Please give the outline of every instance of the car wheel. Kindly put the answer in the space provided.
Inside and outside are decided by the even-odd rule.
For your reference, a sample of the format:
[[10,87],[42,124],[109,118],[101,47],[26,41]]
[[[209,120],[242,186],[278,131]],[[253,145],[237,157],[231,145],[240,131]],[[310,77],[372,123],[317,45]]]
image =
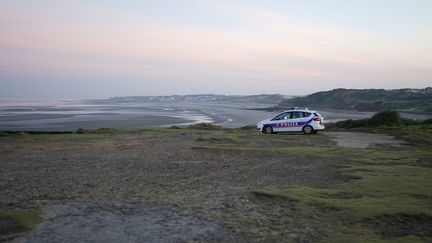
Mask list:
[[308,126],[304,126],[302,130],[305,135],[308,135],[314,133],[314,130],[312,126],[306,125]]
[[268,134],[272,134],[273,132],[273,130],[271,126],[265,126],[263,129],[263,133]]

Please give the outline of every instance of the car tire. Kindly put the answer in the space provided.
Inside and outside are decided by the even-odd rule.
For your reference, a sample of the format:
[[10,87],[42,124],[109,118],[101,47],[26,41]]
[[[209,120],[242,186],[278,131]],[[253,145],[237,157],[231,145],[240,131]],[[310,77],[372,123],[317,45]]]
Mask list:
[[262,131],[264,132],[262,133],[268,134],[272,134],[273,132],[273,130],[271,126],[265,126]]
[[314,132],[314,130],[312,126],[306,125],[308,126],[304,126],[302,130],[305,135],[313,134]]

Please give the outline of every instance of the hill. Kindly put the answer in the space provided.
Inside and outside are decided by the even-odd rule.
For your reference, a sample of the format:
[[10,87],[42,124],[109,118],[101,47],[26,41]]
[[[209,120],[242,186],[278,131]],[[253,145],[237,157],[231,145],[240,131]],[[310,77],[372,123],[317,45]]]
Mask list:
[[410,112],[432,113],[432,88],[430,87],[423,89],[395,89],[391,90],[379,89],[336,89],[328,91],[317,92],[307,96],[282,100],[276,108],[283,109],[296,106],[301,107],[326,108],[347,110],[364,111],[379,111],[389,109]]

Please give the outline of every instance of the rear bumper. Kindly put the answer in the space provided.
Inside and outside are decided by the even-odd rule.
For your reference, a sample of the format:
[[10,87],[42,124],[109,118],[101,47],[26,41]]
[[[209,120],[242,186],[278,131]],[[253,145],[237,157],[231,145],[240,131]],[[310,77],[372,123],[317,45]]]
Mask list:
[[322,125],[315,127],[314,130],[324,130],[325,129],[325,125]]

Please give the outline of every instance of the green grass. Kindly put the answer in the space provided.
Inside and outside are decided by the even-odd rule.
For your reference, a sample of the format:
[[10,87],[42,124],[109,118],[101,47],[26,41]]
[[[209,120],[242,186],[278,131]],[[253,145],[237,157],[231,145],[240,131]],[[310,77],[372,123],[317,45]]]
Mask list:
[[383,166],[367,166],[362,168],[355,174],[362,178],[327,188],[303,187],[293,187],[287,188],[271,186],[256,190],[255,192],[262,195],[285,197],[297,202],[297,207],[304,211],[308,211],[311,205],[322,205],[336,210],[339,217],[345,217],[348,219],[356,219],[359,221],[382,214],[392,214],[401,213],[418,214],[422,213],[432,215],[432,188],[430,176],[432,172],[431,168],[421,168],[409,166],[395,166],[391,167]]
[[[399,137],[411,139],[415,143],[408,147],[395,149],[390,147],[382,147],[366,150],[342,150],[329,147],[316,147],[310,148],[315,154],[324,153],[335,158],[334,165],[339,166],[340,173],[350,179],[345,182],[325,187],[295,186],[288,187],[280,186],[267,186],[252,191],[257,195],[273,198],[284,198],[292,203],[297,211],[306,217],[317,218],[323,222],[327,222],[331,226],[322,230],[326,233],[322,241],[335,242],[392,242],[396,241],[413,242],[431,241],[432,235],[418,230],[432,222],[432,152],[428,145],[432,132],[422,126],[406,127],[396,129],[386,130]],[[410,232],[400,236],[384,233],[400,224],[400,232],[409,227]],[[384,226],[369,228],[370,222],[378,222],[382,217],[386,218]],[[301,153],[301,148],[276,149],[293,153]],[[401,215],[412,220],[400,222]],[[425,220],[416,220],[421,217]]]
[[[112,138],[120,135],[102,134],[31,134],[33,135],[27,134],[29,135],[21,136],[15,136],[16,137],[14,138],[20,139],[24,142],[85,142],[104,139]],[[14,136],[10,135],[9,138],[13,138]]]
[[247,137],[243,135],[235,134],[227,134],[223,135],[218,135],[216,136],[212,135],[208,135],[202,136],[197,139],[198,142],[207,142],[221,144],[241,144],[246,143],[247,139]]
[[4,211],[0,211],[0,220],[1,224],[0,235],[5,235],[13,233],[19,233],[33,229],[40,223],[42,219],[39,211],[33,210],[6,210]]
[[19,139],[24,142],[90,142],[95,140],[112,139],[120,138],[124,136],[132,135],[143,136],[153,136],[183,133],[192,132],[197,130],[195,129],[188,129],[184,128],[178,129],[163,128],[157,129],[151,129],[129,130],[122,129],[104,128],[92,130],[82,129],[77,132],[69,134],[33,134],[23,133],[9,134],[5,133],[7,136],[0,136],[3,139]]
[[297,155],[305,155],[317,157],[334,157],[343,154],[348,153],[349,149],[346,149],[332,146],[310,147],[263,147],[241,146],[233,146],[230,144],[218,144],[216,145],[212,145],[194,146],[193,149],[201,149],[229,151],[261,152],[276,153],[281,153]]
[[[432,219],[432,186],[431,179],[432,169],[409,166],[372,166],[356,167],[356,174],[360,179],[354,180],[324,188],[302,186],[290,187],[269,186],[255,190],[254,193],[261,196],[285,198],[293,203],[298,211],[307,217],[319,217],[321,221],[327,222],[333,225],[327,231],[324,241],[336,242],[347,241],[361,242],[386,240],[393,241],[396,237],[381,238],[381,229],[370,230],[365,221],[378,219],[384,215],[407,215],[412,218],[422,214]],[[408,235],[399,239],[416,241],[424,238],[413,235]],[[413,222],[421,224],[423,222]],[[410,227],[417,227],[416,225]]]
[[76,134],[113,134],[118,134],[127,132],[129,131],[125,129],[107,128],[101,128],[92,130],[88,129],[87,129],[80,128],[75,131]]
[[197,123],[199,124],[194,124],[187,127],[189,129],[208,130],[227,130],[227,129],[220,126],[214,125],[210,123]]
[[[356,127],[349,127],[349,131],[373,132],[374,133],[387,133],[391,135],[394,135],[407,141],[420,146],[432,146],[432,124],[417,124],[415,125],[410,125],[388,126],[383,126],[376,128],[370,128],[362,126]],[[331,123],[325,126],[327,130],[348,130],[345,128],[339,128],[335,126],[336,125]]]
[[416,143],[419,145],[432,146],[432,124],[422,124],[424,125],[403,126],[399,128],[388,131],[393,131],[394,134],[399,136],[411,142]]

